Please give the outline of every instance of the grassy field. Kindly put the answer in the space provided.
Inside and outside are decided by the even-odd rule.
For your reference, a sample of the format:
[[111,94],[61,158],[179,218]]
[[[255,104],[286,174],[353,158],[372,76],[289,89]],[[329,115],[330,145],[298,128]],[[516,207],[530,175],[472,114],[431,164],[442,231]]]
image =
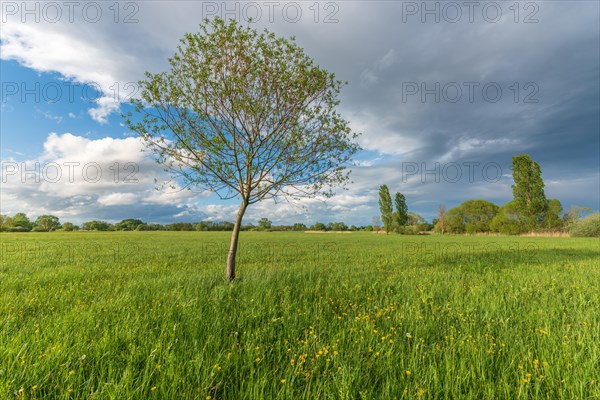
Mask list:
[[239,280],[232,284],[223,280],[229,233],[181,232],[152,232],[1,234],[0,301],[0,399],[375,399],[600,399],[600,243],[599,239],[559,238],[391,236],[367,234],[242,233],[238,267]]

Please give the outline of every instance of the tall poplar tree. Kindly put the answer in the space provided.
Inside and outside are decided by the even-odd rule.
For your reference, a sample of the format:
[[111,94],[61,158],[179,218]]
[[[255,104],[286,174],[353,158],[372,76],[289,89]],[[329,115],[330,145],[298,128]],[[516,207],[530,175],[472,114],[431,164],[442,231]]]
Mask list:
[[384,228],[387,234],[392,230],[393,224],[393,209],[391,196],[387,185],[381,185],[379,191],[379,204],[381,215],[381,219],[384,225]]
[[538,163],[532,160],[530,156],[526,154],[514,156],[512,160],[513,177],[515,184],[512,186],[514,199],[518,214],[521,221],[528,230],[532,230],[539,226],[544,219],[547,206],[547,202],[544,190],[544,183],[541,176],[541,169]]
[[398,228],[405,226],[408,222],[408,210],[405,197],[402,193],[395,193],[395,204],[396,210],[395,214],[396,222]]

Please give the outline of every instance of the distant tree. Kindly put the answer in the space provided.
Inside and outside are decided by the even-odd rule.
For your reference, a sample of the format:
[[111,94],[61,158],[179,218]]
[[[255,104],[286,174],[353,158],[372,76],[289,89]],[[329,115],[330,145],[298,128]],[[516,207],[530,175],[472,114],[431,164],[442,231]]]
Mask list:
[[395,193],[395,203],[396,211],[394,214],[395,225],[396,225],[398,230],[403,226],[407,225],[408,221],[408,210],[405,197],[402,193]]
[[34,224],[34,228],[37,228],[38,231],[43,231],[47,232],[55,230],[61,227],[58,217],[51,215],[42,215],[37,218]]
[[260,33],[231,19],[227,23],[218,17],[200,26],[200,33],[184,35],[176,54],[169,59],[170,71],[156,74],[146,73],[147,81],[140,81],[141,98],[134,100],[136,113],[141,114],[142,119],[127,117],[126,122],[130,129],[140,134],[147,147],[157,155],[157,161],[165,165],[186,185],[210,190],[223,198],[240,198],[240,203],[231,237],[226,267],[226,275],[229,280],[235,279],[235,262],[241,225],[248,206],[266,199],[313,197],[318,195],[333,196],[332,188],[345,185],[349,180],[348,166],[352,157],[360,148],[356,140],[358,136],[337,111],[339,93],[344,83],[335,79],[335,75],[321,68],[292,40],[281,39],[268,32]]
[[196,231],[208,231],[210,227],[210,225],[208,222],[202,221],[195,224],[194,227]]
[[168,230],[173,231],[191,231],[195,230],[194,225],[188,222],[178,222],[167,225]]
[[563,218],[563,223],[564,227],[568,230],[581,219],[583,214],[593,211],[588,207],[577,206],[573,206],[564,213]]
[[434,223],[434,225],[439,232],[443,235],[446,231],[448,225],[448,221],[445,208],[444,205],[438,205],[437,219]]
[[29,231],[32,229],[33,225],[25,213],[17,213],[12,219],[12,227],[22,231]]
[[146,223],[139,219],[125,219],[120,222],[114,225],[116,230],[131,231],[136,230],[139,225],[142,225]]
[[258,222],[258,226],[260,230],[266,230],[271,229],[272,225],[272,222],[267,218],[261,218]]
[[293,226],[293,230],[296,231],[303,231],[307,229],[306,225],[302,223],[295,223]]
[[66,222],[62,224],[62,230],[67,231],[76,231],[80,228],[79,227],[70,222]]
[[91,221],[83,222],[82,226],[83,230],[92,231],[107,231],[111,229],[111,224],[108,223],[104,221],[94,220]]
[[563,212],[562,205],[558,199],[551,199],[547,201],[546,210],[544,218],[542,225],[543,228],[554,231],[561,230],[564,224],[562,217]]
[[419,231],[432,231],[434,228],[434,224],[426,221],[425,223],[419,226]]
[[343,222],[333,222],[328,225],[328,230],[335,231],[344,231],[348,230],[348,226]]
[[460,205],[448,211],[447,216],[448,230],[455,233],[469,233],[488,232],[490,229],[490,222],[498,212],[499,208],[497,205],[485,200],[469,200],[464,202]]
[[235,224],[229,221],[221,221],[216,224],[217,229],[223,231],[233,231],[235,228]]
[[0,215],[0,231],[6,231],[11,230],[9,229],[13,227],[13,219],[7,215],[1,214]]
[[162,231],[167,229],[162,225],[160,224],[140,224],[142,225],[137,225],[136,230],[137,231]]
[[516,235],[526,231],[526,227],[521,221],[517,206],[514,200],[507,203],[499,209],[497,214],[492,219],[489,226],[491,231],[507,235]]
[[569,231],[571,236],[578,237],[600,237],[600,213],[593,213],[584,218],[579,220],[571,226]]
[[322,231],[326,231],[327,229],[326,225],[320,222],[317,222],[311,226],[311,230]]
[[381,228],[381,218],[378,216],[374,216],[372,220],[373,220],[373,229],[375,232],[379,232]]
[[464,217],[462,213],[462,209],[459,206],[449,209],[446,214],[447,222],[447,231],[451,233],[465,233],[465,224]]
[[408,224],[403,228],[401,232],[405,234],[416,234],[421,231],[431,230],[431,226],[422,216],[415,212],[408,212]]
[[512,185],[514,200],[521,219],[527,229],[532,230],[539,226],[542,222],[545,214],[547,203],[544,191],[544,183],[541,176],[541,169],[538,163],[534,162],[528,154],[514,156],[512,162],[514,185]]
[[251,223],[247,223],[249,224],[243,224],[240,229],[242,231],[255,231],[259,229],[253,224]]
[[409,212],[408,215],[408,224],[412,226],[416,226],[420,225],[427,224],[426,220],[420,215],[417,213],[413,212]]
[[393,226],[393,212],[392,201],[389,190],[387,185],[381,185],[379,191],[379,204],[381,215],[381,219],[383,222],[384,228],[387,234],[392,230]]
[[490,229],[489,225],[494,216],[498,213],[499,207],[495,204],[485,200],[470,200],[463,203],[463,216],[465,220],[465,228],[468,233],[488,232]]

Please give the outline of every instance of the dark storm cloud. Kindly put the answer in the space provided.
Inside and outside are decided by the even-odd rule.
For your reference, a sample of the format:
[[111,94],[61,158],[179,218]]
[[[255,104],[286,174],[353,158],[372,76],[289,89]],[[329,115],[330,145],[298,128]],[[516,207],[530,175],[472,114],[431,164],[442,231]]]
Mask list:
[[[597,3],[538,2],[537,23],[515,23],[512,17],[496,23],[479,20],[471,24],[463,21],[453,24],[443,21],[422,23],[420,18],[409,18],[407,23],[400,23],[403,5],[390,2],[375,5],[361,13],[357,5],[338,29],[354,50],[319,52],[315,56],[352,83],[345,89],[343,106],[350,117],[369,121],[363,125],[367,148],[392,155],[385,165],[375,163],[370,172],[355,170],[355,176],[371,175],[379,185],[382,176],[407,191],[413,190],[411,185],[400,180],[398,172],[402,162],[425,162],[431,165],[436,162],[497,162],[507,176],[494,186],[485,181],[430,184],[427,180],[416,184],[415,203],[430,197],[431,201],[454,203],[486,194],[502,202],[511,198],[511,159],[514,154],[528,153],[540,163],[546,180],[556,182],[547,186],[547,192],[565,195],[565,202],[582,203],[598,208],[599,185],[598,180],[600,141],[599,16]],[[421,97],[421,90],[413,95],[407,94],[407,87],[433,89],[437,82],[440,86],[438,103],[433,92]],[[572,183],[573,176],[582,181],[576,194],[560,189],[562,184]],[[451,91],[457,86],[462,89],[462,97],[455,103],[456,91]],[[499,100],[494,99],[497,86],[503,91]],[[469,85],[474,88],[474,99],[469,99]],[[509,4],[505,2],[503,11],[510,16]],[[488,97],[481,89],[489,86]]]

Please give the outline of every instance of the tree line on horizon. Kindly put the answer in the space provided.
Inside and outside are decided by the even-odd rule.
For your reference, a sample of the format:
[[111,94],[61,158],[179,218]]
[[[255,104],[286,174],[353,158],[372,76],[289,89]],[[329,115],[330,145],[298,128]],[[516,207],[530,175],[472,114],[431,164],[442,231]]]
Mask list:
[[[0,232],[41,232],[64,231],[77,231],[81,230],[88,231],[232,231],[235,223],[227,221],[176,222],[168,224],[148,223],[138,219],[125,219],[117,223],[112,223],[100,220],[87,221],[80,225],[67,222],[61,224],[59,218],[53,215],[42,215],[32,222],[25,213],[18,213],[11,217],[0,213]],[[261,218],[257,225],[249,224],[242,225],[241,231],[303,231],[307,230],[322,231],[370,231],[377,230],[378,226],[369,225],[365,226],[348,225],[343,222],[317,222],[311,225],[307,225],[303,223],[295,223],[291,225],[275,225],[267,218]]]
[[[434,231],[441,234],[454,234],[497,233],[507,235],[515,235],[533,232],[569,232],[575,236],[600,236],[600,214],[596,213],[580,221],[582,212],[592,210],[584,207],[574,207],[564,212],[561,202],[557,199],[546,199],[540,165],[527,154],[513,156],[512,162],[514,185],[512,185],[513,199],[501,207],[487,200],[468,200],[447,211],[443,205],[438,206],[437,217],[432,221]],[[387,185],[381,185],[379,193],[379,203],[382,221],[386,232],[406,233],[405,223],[407,210],[404,194],[396,193],[395,198],[396,211],[393,210],[391,197]]]
[[[487,200],[468,200],[456,207],[446,210],[442,204],[438,208],[437,216],[430,224],[419,214],[408,211],[405,197],[402,193],[396,192],[393,201],[387,184],[379,187],[379,206],[382,218],[375,217],[372,225],[363,226],[347,225],[343,222],[317,222],[309,226],[303,223],[295,223],[291,225],[275,225],[267,218],[261,218],[257,225],[247,224],[241,226],[241,231],[378,231],[383,228],[386,233],[415,234],[432,231],[441,234],[461,234],[494,233],[509,235],[516,235],[531,232],[568,232],[575,236],[600,236],[600,213],[595,213],[581,220],[581,213],[591,210],[584,207],[574,207],[564,212],[561,202],[557,199],[546,199],[540,165],[525,154],[513,157],[513,199],[501,207]],[[139,219],[130,218],[114,223],[98,220],[87,221],[79,226],[70,222],[60,223],[59,218],[53,215],[42,215],[32,222],[25,213],[18,213],[11,217],[0,214],[0,231],[14,232],[87,231],[233,231],[235,223],[228,221],[178,222],[167,224],[147,223]]]

